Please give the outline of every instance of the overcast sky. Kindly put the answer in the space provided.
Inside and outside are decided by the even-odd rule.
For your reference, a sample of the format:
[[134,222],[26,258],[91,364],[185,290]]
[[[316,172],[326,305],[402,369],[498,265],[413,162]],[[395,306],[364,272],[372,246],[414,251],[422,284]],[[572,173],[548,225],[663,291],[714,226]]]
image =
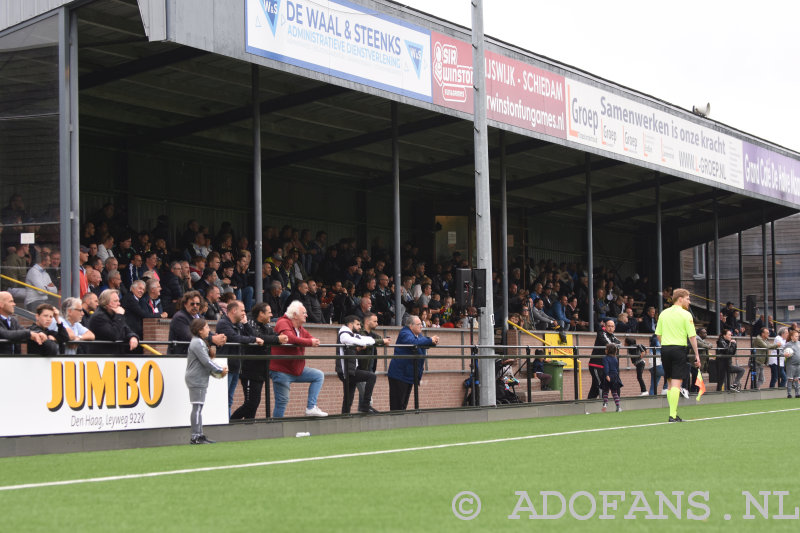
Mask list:
[[[800,122],[800,31],[798,27],[800,4],[785,0],[763,0],[756,2],[705,0],[674,0],[667,2],[562,0],[558,2],[542,2],[530,0],[484,0],[484,28],[486,34],[586,71],[689,110],[695,105],[710,102],[712,119],[793,150],[800,151],[800,137],[797,133]],[[403,4],[471,28],[471,0],[399,0]]]

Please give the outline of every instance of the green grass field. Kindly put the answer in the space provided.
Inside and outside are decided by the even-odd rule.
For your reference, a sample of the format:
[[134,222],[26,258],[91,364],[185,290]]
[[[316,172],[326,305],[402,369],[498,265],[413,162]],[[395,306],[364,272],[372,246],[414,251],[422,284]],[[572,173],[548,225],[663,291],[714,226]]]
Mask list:
[[[777,520],[779,496],[769,495],[767,520],[751,505],[752,519],[744,519],[746,504],[742,491],[748,491],[760,501],[759,491],[789,491],[783,500],[783,516],[791,516],[800,504],[800,483],[795,460],[800,434],[800,400],[765,400],[681,407],[680,416],[696,421],[667,425],[665,409],[450,426],[216,444],[0,459],[0,486],[5,486],[298,459],[320,458],[295,462],[0,491],[3,531],[253,531],[450,531],[520,530],[556,526],[558,531],[606,531],[633,527],[645,531],[671,531],[681,527],[694,531],[739,531],[757,526],[775,530],[798,530],[800,519]],[[468,490],[480,497],[481,511],[473,520],[460,520],[454,514],[454,496]],[[567,503],[563,517],[543,521],[542,491],[560,492]],[[658,490],[676,506],[674,491],[682,491],[680,519],[666,506],[661,520],[645,519],[646,515],[660,515]],[[616,495],[617,509],[605,511],[615,519],[603,519],[603,491],[624,491],[625,500]],[[528,506],[517,491],[526,491],[540,521],[532,522],[530,509],[518,512],[519,520],[508,519],[517,505]],[[431,446],[448,445],[438,448],[322,459],[327,456]],[[476,499],[455,504],[456,510],[466,515],[476,508]],[[559,513],[562,503],[549,496],[548,513]],[[536,435],[541,437],[483,443],[474,442]],[[694,505],[686,501],[695,490],[709,494],[694,497]],[[593,514],[590,496],[597,503]],[[219,429],[211,437],[224,437]]]

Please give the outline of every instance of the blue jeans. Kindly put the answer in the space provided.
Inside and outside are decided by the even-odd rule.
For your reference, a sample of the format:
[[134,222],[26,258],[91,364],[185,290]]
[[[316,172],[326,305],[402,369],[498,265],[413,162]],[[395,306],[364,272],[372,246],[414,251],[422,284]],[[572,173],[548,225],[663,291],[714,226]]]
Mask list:
[[245,286],[247,287],[238,288],[234,291],[236,298],[244,304],[246,312],[249,312],[252,308],[254,304],[254,288],[249,286]]
[[307,408],[310,409],[317,405],[317,397],[322,387],[324,380],[324,373],[317,369],[305,367],[299,376],[276,371],[270,371],[270,378],[272,379],[275,402],[273,413],[273,418],[280,418],[284,416],[284,412],[289,401],[290,384],[295,382],[306,383],[310,383],[307,402]]
[[230,418],[231,408],[233,403],[234,395],[237,384],[239,377],[239,372],[229,372],[227,376],[228,380],[228,406],[229,416]]
[[781,388],[785,386],[786,379],[786,375],[785,368],[781,367],[777,364],[770,364],[771,373],[771,377],[769,385],[769,388],[773,388],[777,386]]
[[649,393],[650,395],[654,395],[658,394],[658,385],[660,380],[664,375],[664,371],[662,366],[658,365],[650,368],[651,378],[651,385]]

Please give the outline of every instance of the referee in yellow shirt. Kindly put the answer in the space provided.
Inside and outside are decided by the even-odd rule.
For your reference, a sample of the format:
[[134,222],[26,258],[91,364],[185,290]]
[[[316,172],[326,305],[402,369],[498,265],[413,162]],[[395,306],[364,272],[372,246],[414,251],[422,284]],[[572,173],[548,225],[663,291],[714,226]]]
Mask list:
[[690,305],[690,296],[688,290],[680,288],[673,291],[673,305],[662,312],[659,317],[656,329],[656,333],[662,346],[661,351],[661,357],[665,380],[669,385],[667,396],[669,407],[669,415],[668,422],[679,422],[683,421],[677,414],[681,386],[689,371],[687,363],[688,347],[687,342],[691,345],[695,356],[695,367],[701,367],[696,338],[696,333],[692,316],[688,310]]

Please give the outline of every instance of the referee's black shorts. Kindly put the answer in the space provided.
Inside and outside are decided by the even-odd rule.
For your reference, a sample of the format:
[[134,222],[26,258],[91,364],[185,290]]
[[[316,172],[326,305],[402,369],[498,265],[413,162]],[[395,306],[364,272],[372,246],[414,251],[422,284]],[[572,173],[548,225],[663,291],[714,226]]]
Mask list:
[[687,363],[688,346],[667,345],[661,347],[662,368],[663,366],[665,380],[676,379],[684,380],[688,377],[689,367]]

